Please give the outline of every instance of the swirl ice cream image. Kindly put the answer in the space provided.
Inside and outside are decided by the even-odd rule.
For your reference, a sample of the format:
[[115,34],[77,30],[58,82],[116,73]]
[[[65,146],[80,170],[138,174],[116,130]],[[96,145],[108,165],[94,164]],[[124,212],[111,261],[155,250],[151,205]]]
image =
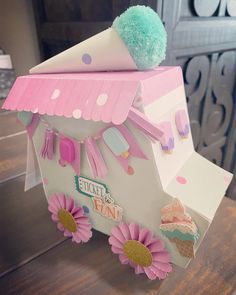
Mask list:
[[199,237],[198,229],[195,223],[192,219],[190,215],[186,212],[185,208],[182,204],[178,199],[174,199],[172,203],[169,204],[161,209],[161,221],[160,230],[171,242],[175,244],[180,254],[185,257],[191,258],[195,258],[195,251],[194,246]]

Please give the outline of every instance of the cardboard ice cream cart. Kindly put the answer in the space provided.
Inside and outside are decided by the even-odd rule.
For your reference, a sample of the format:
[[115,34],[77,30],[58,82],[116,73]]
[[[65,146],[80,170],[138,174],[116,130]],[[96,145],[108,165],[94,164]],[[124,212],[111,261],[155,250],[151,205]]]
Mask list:
[[[89,50],[83,45],[80,53],[74,49],[58,56],[32,70],[33,75],[18,77],[4,105],[5,109],[21,111],[19,118],[25,125],[29,133],[26,190],[42,180],[52,218],[58,225],[59,230],[76,242],[87,242],[92,235],[91,227],[110,236],[109,241],[113,252],[119,255],[121,263],[128,264],[135,269],[136,273],[145,273],[150,279],[163,278],[171,271],[171,262],[185,268],[194,256],[206,233],[231,179],[231,174],[216,166],[195,152],[190,128],[181,68],[177,67],[159,67],[150,71],[90,72],[100,68],[96,63],[96,53],[83,55]],[[70,74],[70,61],[76,56],[81,56],[82,69],[72,68]],[[88,72],[81,73],[86,65],[91,67]],[[128,67],[135,71],[130,58]],[[106,34],[116,34],[109,29]],[[121,54],[127,56],[127,51]]]

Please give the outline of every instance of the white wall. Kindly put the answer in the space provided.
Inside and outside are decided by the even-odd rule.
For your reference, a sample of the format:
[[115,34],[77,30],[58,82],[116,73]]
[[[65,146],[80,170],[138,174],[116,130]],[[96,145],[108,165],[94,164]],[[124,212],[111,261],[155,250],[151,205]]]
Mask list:
[[9,0],[5,1],[0,1],[0,47],[4,49],[6,53],[11,55],[13,66],[15,69],[17,75],[27,74],[29,69],[40,62],[40,58],[37,40],[36,30],[35,25],[32,5],[30,0]]

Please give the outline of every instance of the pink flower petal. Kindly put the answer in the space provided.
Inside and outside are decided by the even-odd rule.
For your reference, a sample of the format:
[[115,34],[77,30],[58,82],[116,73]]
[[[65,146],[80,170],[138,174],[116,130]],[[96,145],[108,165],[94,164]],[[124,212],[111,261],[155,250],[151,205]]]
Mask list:
[[65,230],[64,226],[60,223],[57,223],[57,227],[60,231],[64,231]]
[[52,214],[51,217],[51,219],[55,222],[59,221],[58,215]]
[[86,224],[84,225],[90,224],[89,219],[87,216],[84,216],[80,217],[76,219],[76,223],[79,225]]
[[118,254],[123,254],[123,249],[116,247],[112,245],[111,249],[113,253]]
[[130,223],[129,228],[132,241],[133,240],[138,240],[139,232],[140,229],[138,224],[134,223]]
[[122,264],[128,264],[129,263],[129,259],[123,254],[121,254],[119,255],[119,259],[121,263]]
[[72,237],[72,241],[77,243],[81,243],[82,241],[80,235],[76,232],[77,233],[73,233]]
[[76,212],[72,214],[75,219],[77,219],[84,216],[84,212],[82,208],[80,207],[78,207]]
[[170,263],[166,263],[155,261],[153,262],[153,266],[164,272],[168,272],[167,273],[172,271],[172,267]]
[[153,258],[153,261],[163,262],[166,263],[171,261],[171,258],[168,252],[164,251],[162,252],[157,252],[152,254]]
[[57,200],[60,205],[60,208],[64,208],[65,210],[66,206],[66,202],[65,197],[66,199],[65,195],[61,195],[60,197],[58,196]]
[[49,199],[49,201],[48,210],[52,213],[57,213],[60,208],[59,207],[57,204]]
[[155,280],[157,276],[156,275],[150,268],[151,267],[144,267],[144,271],[150,280]]
[[110,244],[118,248],[124,249],[123,248],[123,243],[122,243],[114,236],[110,236],[109,239],[109,244]]
[[90,231],[92,228],[91,224],[87,223],[88,224],[83,223],[85,224],[77,223],[77,228],[80,229]]
[[112,228],[111,235],[115,236],[117,239],[123,243],[125,242],[125,238],[120,229],[117,225],[116,227]]
[[164,250],[165,249],[165,245],[163,241],[161,240],[157,240],[155,239],[152,243],[148,245],[148,249],[153,253],[154,252],[160,252]]
[[149,230],[146,235],[146,237],[145,237],[143,242],[145,246],[146,246],[150,245],[153,241],[153,235]]
[[138,265],[136,265],[135,268],[135,274],[140,274],[144,273],[144,268]]
[[122,233],[126,241],[127,240],[131,240],[131,237],[128,225],[126,224],[128,223],[121,222],[118,226]]
[[60,198],[58,195],[54,195],[52,198],[52,202],[55,203],[53,204],[57,206],[58,210],[64,207],[61,207]]
[[68,197],[64,199],[66,200],[65,201],[66,205],[65,203],[65,208],[70,212],[71,212],[75,205],[75,203],[73,199],[69,197]]
[[[53,212],[52,217],[52,219],[57,222],[58,222],[57,226],[59,230],[64,232],[64,236],[68,237],[72,237],[72,241],[74,241],[78,243],[82,241],[86,242],[91,238],[92,234],[91,227],[92,229],[92,227],[87,216],[84,216],[84,210],[80,207],[76,206],[74,199],[61,193],[59,193],[52,195],[49,199],[49,207],[48,205],[49,211]],[[76,222],[77,226],[77,231],[72,233],[66,229],[64,227],[59,221],[57,214],[60,209],[64,209],[71,213]]]
[[149,235],[149,230],[145,228],[142,228],[139,233],[139,236],[138,241],[144,244],[145,238],[146,240],[148,233]]
[[67,237],[72,237],[72,233],[66,229],[64,231],[64,236]]
[[80,237],[83,242],[88,242],[88,241],[92,236],[92,231],[78,229],[77,233]]
[[74,202],[74,205],[72,209],[71,208],[70,212],[72,215],[78,211],[78,208],[81,208],[79,207],[77,207]]
[[160,279],[165,279],[167,275],[167,273],[159,269],[152,265],[151,267],[150,265],[150,269],[156,276],[157,277]]
[[[154,237],[152,233],[147,229],[138,227],[139,225],[132,223],[128,224],[123,222],[117,226],[112,229],[110,238],[109,239],[109,243],[111,244],[111,248],[113,252],[119,255],[119,258],[122,264],[128,264],[134,269],[136,274],[145,272],[149,279],[153,280],[158,277],[162,279],[166,277],[167,273],[171,271],[172,267],[169,262],[170,262],[171,258],[169,254],[165,249],[164,242]],[[138,265],[133,262],[124,254],[123,249],[123,244],[128,240],[137,240],[147,246],[152,254],[153,261],[151,267],[143,267]]]

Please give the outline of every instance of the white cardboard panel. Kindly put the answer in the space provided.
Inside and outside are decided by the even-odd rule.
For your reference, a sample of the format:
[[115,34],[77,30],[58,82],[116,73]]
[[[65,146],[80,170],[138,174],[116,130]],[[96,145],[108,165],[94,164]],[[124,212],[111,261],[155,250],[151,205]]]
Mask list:
[[[36,66],[30,70],[30,73],[61,73],[68,72],[66,73],[79,72],[104,71],[132,70],[136,70],[137,68],[126,47],[116,31],[112,28],[110,28],[72,47]],[[82,62],[82,56],[85,54],[89,54],[92,60],[90,64],[86,64]]]
[[28,136],[27,143],[27,158],[26,171],[25,182],[25,186],[24,190],[27,191],[32,188],[41,183],[42,182],[40,170],[33,143]]
[[187,206],[191,208],[211,221],[213,219],[216,211],[225,193],[230,181],[232,174],[217,166],[212,163],[197,153],[193,152],[189,159],[185,162],[183,166],[178,172],[175,176],[180,176],[185,178],[187,182],[186,184],[181,184],[174,178],[165,190],[167,193],[178,198]]
[[176,174],[193,152],[194,150],[191,133],[189,135],[187,139],[182,139],[179,135],[175,122],[175,112],[181,109],[185,109],[187,114],[187,108],[184,89],[182,85],[173,91],[166,95],[158,99],[152,103],[144,107],[144,111],[146,116],[153,122],[158,124],[159,123],[166,121],[170,122],[172,127],[175,143],[175,147],[172,153],[168,154],[162,151],[161,146],[159,143],[152,144],[153,150],[158,171],[162,184],[163,188],[166,188]]

